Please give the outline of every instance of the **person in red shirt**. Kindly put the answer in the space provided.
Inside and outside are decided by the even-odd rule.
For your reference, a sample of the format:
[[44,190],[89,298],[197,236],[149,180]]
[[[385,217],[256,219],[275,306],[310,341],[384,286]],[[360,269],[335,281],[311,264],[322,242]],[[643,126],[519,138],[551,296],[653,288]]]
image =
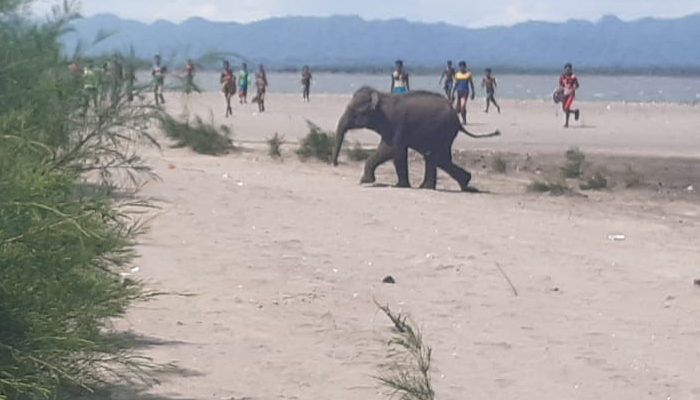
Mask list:
[[580,86],[577,76],[573,72],[572,64],[567,63],[564,68],[564,72],[559,80],[559,87],[563,94],[562,101],[562,108],[565,114],[566,120],[564,127],[568,127],[570,116],[573,112],[576,121],[578,121],[580,116],[580,109],[571,109],[575,96],[575,92]]

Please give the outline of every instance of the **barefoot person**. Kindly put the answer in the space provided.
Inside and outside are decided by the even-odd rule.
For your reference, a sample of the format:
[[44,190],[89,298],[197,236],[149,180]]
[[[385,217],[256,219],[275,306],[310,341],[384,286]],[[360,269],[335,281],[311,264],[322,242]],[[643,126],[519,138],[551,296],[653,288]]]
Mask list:
[[266,90],[268,83],[264,66],[260,63],[258,73],[256,73],[256,85],[257,93],[254,99],[254,102],[257,102],[259,110],[261,113],[265,111],[265,98]]
[[456,72],[454,68],[451,59],[447,63],[447,64],[440,77],[439,84],[443,84],[442,83],[444,79],[444,85],[443,89],[447,97],[452,101],[451,95],[452,93],[452,88],[454,81],[455,72]]
[[233,72],[230,67],[230,63],[224,60],[222,72],[220,76],[220,82],[222,86],[222,91],[225,97],[226,105],[225,117],[232,115],[231,99],[236,93],[236,85],[235,78]]
[[154,94],[156,106],[166,103],[163,95],[164,85],[164,80],[167,68],[161,64],[161,57],[158,55],[154,55],[154,65],[151,72],[154,79]]
[[188,59],[185,69],[186,76],[185,74],[185,91],[188,95],[194,91],[198,91],[194,83],[194,78],[196,70],[194,63],[191,59]]
[[249,82],[249,73],[247,67],[247,63],[243,62],[241,68],[238,75],[239,85],[239,103],[242,104],[247,103],[248,88]]
[[402,60],[397,60],[395,63],[395,70],[391,76],[391,93],[404,93],[410,91],[409,79],[409,75],[404,69]]
[[482,81],[481,86],[486,89],[487,96],[486,99],[486,104],[485,113],[489,113],[489,107],[492,102],[495,107],[500,115],[500,107],[497,103],[495,99],[495,91],[497,84],[495,77],[492,76],[492,72],[490,68],[485,69],[485,75]]
[[310,101],[310,88],[312,77],[309,66],[304,66],[303,68],[301,81],[303,89],[303,99],[306,103]]
[[467,125],[467,103],[471,92],[471,99],[474,100],[475,92],[471,72],[467,70],[467,66],[465,61],[459,61],[459,71],[455,74],[454,85],[450,98],[454,98],[455,93],[457,94],[456,101],[456,111],[460,114],[463,124]]
[[567,63],[564,68],[564,72],[559,80],[559,87],[561,92],[563,92],[562,97],[562,108],[565,114],[566,121],[564,127],[569,127],[570,114],[573,113],[576,121],[578,121],[580,116],[580,109],[571,109],[575,96],[575,92],[579,87],[579,82],[577,76],[573,72],[572,64]]

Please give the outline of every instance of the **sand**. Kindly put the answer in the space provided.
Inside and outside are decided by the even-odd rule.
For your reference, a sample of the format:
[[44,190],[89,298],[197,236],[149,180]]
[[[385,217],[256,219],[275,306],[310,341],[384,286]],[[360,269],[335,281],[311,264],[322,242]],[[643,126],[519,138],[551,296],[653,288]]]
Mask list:
[[[143,150],[162,180],[149,184],[143,192],[161,206],[140,246],[137,274],[152,289],[193,294],[189,296],[168,296],[134,307],[120,325],[148,339],[142,351],[158,362],[175,362],[188,373],[168,377],[140,399],[160,400],[289,399],[384,399],[391,393],[373,380],[385,358],[391,323],[375,307],[374,300],[410,315],[423,329],[425,342],[434,350],[433,380],[438,399],[700,399],[700,288],[692,284],[700,275],[700,178],[695,174],[700,154],[700,108],[688,105],[580,103],[583,118],[566,131],[553,103],[502,100],[503,114],[483,114],[480,100],[470,108],[471,129],[480,133],[500,127],[503,137],[483,140],[460,137],[454,147],[473,150],[474,185],[490,194],[462,194],[447,176],[439,174],[438,191],[358,185],[362,164],[345,161],[337,169],[322,163],[298,161],[289,143],[283,162],[270,160],[260,143],[277,131],[293,143],[306,133],[305,118],[332,130],[349,97],[312,95],[312,104],[304,104],[295,96],[270,94],[267,114],[255,115],[253,106],[235,106],[233,119],[223,119],[223,99],[215,93],[191,97],[188,109],[207,118],[213,108],[215,122],[229,124],[247,151],[220,157],[200,156],[186,149]],[[661,165],[671,180],[681,161],[691,172],[666,185],[613,190],[560,197],[529,193],[524,188],[544,167],[497,175],[486,160],[494,151],[554,163],[564,150],[575,145],[599,160],[632,159],[643,174]],[[379,183],[394,184],[394,169],[389,163],[378,170]],[[171,112],[182,112],[186,102],[171,93],[167,106]],[[368,145],[376,144],[378,137],[365,131],[348,134]],[[412,161],[411,178],[415,186],[422,176],[422,163]],[[500,266],[518,290],[517,297],[496,266]],[[386,275],[394,276],[396,284],[382,284]],[[624,241],[609,241],[608,235],[624,235]]]

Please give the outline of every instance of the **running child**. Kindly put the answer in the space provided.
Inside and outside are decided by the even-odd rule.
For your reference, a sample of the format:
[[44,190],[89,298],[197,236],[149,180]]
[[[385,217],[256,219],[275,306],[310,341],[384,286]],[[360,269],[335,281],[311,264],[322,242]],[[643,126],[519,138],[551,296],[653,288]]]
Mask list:
[[490,103],[493,103],[497,110],[500,115],[500,107],[497,103],[495,99],[495,91],[497,84],[495,77],[492,76],[492,72],[490,68],[485,69],[485,75],[482,81],[481,86],[486,89],[487,96],[486,99],[486,107],[484,112],[488,114]]
[[471,72],[467,70],[467,66],[465,61],[459,61],[459,71],[455,74],[454,85],[450,98],[454,98],[455,93],[457,94],[456,101],[456,111],[460,114],[463,124],[467,125],[467,103],[471,92],[471,99],[474,100],[475,92]]
[[573,113],[576,121],[578,121],[580,116],[580,109],[571,109],[575,96],[575,92],[580,86],[577,76],[573,72],[572,64],[568,63],[564,66],[564,71],[559,80],[559,87],[562,92],[563,90],[562,108],[565,114],[566,121],[564,127],[569,127],[570,114]]

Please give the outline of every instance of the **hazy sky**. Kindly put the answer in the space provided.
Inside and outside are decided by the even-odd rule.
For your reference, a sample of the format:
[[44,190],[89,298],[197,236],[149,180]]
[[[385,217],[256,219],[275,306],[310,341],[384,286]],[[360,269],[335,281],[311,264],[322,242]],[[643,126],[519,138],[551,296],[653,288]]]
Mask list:
[[[246,22],[273,17],[294,15],[321,16],[336,14],[357,14],[368,19],[405,18],[414,21],[434,22],[440,21],[458,25],[474,27],[493,25],[508,25],[527,20],[562,21],[573,18],[595,20],[606,14],[614,14],[626,20],[650,16],[657,17],[676,17],[700,12],[700,0],[501,0],[403,0],[399,1],[379,0],[81,0],[83,15],[88,16],[98,13],[111,13],[127,18],[148,22],[158,19],[165,19],[178,22],[193,16],[198,16],[213,20]],[[48,10],[55,0],[40,0],[37,10],[41,12]]]

